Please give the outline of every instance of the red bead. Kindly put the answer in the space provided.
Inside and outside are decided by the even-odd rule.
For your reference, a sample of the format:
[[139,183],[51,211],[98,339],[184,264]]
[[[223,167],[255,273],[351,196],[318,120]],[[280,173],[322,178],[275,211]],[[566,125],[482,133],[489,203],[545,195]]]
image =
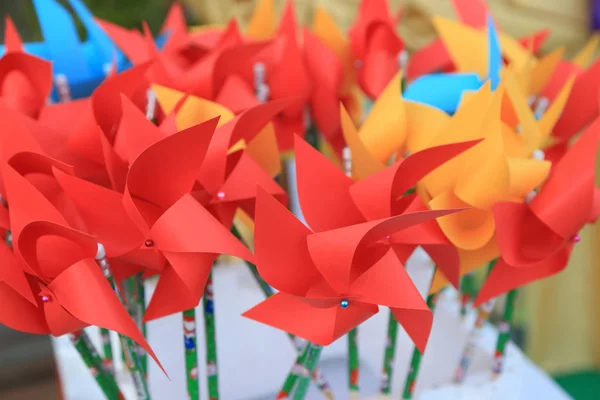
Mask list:
[[144,244],[147,247],[153,247],[154,245],[154,241],[150,239],[149,239],[145,241]]

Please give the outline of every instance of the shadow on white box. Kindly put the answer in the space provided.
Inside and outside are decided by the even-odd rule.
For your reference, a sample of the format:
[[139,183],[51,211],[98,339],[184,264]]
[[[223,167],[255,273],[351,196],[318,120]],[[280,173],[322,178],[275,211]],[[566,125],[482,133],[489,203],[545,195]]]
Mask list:
[[[252,400],[273,399],[295,359],[295,351],[287,335],[280,331],[241,317],[242,313],[263,299],[262,294],[245,266],[241,263],[216,268],[214,272],[214,285],[220,396],[224,400]],[[431,336],[423,359],[422,370],[417,384],[415,398],[424,400],[471,399],[520,399],[523,382],[521,370],[525,362],[529,363],[516,347],[509,345],[505,372],[499,380],[491,381],[492,354],[497,332],[488,326],[480,338],[466,383],[457,387],[451,384],[452,376],[474,320],[473,314],[460,318],[455,294],[448,289],[438,303]],[[149,382],[152,398],[160,400],[187,400],[183,342],[182,314],[177,314],[148,323],[148,339],[168,374],[168,379],[153,362],[149,360]],[[380,384],[388,316],[388,309],[382,308],[378,314],[359,327],[359,336],[361,371],[360,384],[362,397],[376,400]],[[54,341],[65,400],[93,400],[104,398],[67,337],[61,337]],[[346,338],[341,338],[323,351],[321,365],[337,399],[349,399],[347,387]],[[405,332],[399,329],[391,398],[400,398],[413,346]],[[408,271],[423,295],[429,285],[433,267],[425,252],[417,251],[407,264]],[[204,362],[204,328],[201,308],[197,308],[199,375],[201,398],[207,398]],[[120,382],[127,400],[135,400],[135,392],[131,386],[131,378],[122,370],[118,341],[114,334],[113,346]],[[87,328],[98,349],[101,349],[98,328]],[[307,399],[321,399],[322,395],[312,386]],[[155,281],[148,281],[147,293],[152,293]],[[560,396],[551,399],[569,398]]]

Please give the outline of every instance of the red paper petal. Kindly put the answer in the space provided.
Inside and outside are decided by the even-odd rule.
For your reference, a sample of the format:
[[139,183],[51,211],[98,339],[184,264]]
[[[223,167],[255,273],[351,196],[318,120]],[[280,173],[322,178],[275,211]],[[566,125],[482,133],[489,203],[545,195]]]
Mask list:
[[442,210],[441,212],[435,211],[423,211],[405,214],[381,220],[373,221],[318,233],[308,236],[307,241],[310,254],[317,268],[329,284],[339,293],[345,293],[349,287],[352,268],[364,269],[364,265],[356,265],[362,258],[356,255],[367,251],[368,247],[394,233],[429,220],[456,212],[457,210]]
[[195,183],[204,159],[204,156],[219,118],[215,118],[167,137],[155,143],[142,152],[132,164],[127,179],[127,190],[130,195],[151,202],[164,209],[172,205],[183,195],[190,192]]
[[165,137],[161,130],[148,120],[143,112],[139,109],[125,96],[121,95],[120,102],[121,100],[122,115],[115,141],[115,150],[126,160],[131,164],[147,147]]
[[567,153],[553,169],[550,176],[535,199],[531,202],[531,208],[538,218],[564,238],[568,239],[579,231],[588,220],[592,212],[594,199],[594,168],[598,146],[600,139],[600,119],[597,120],[583,133]]
[[328,160],[320,153],[297,135],[295,141],[296,167],[298,194],[303,216],[311,228],[316,232],[320,232],[363,222],[364,218],[354,203],[350,194],[350,189],[354,181],[345,175],[342,171]]
[[565,239],[556,234],[553,230],[537,218],[531,211],[527,205],[512,203],[497,203],[494,207],[494,214],[496,225],[496,236],[501,255],[507,264],[516,267],[534,264],[547,258],[559,249]]
[[86,259],[75,264],[66,270],[51,283],[49,287],[57,297],[61,305],[74,316],[84,322],[118,332],[132,339],[141,345],[162,369],[161,365],[153,351],[139,330],[136,324],[123,307],[105,279],[98,265],[92,259]]
[[598,92],[600,89],[600,60],[596,60],[592,66],[577,77],[573,86],[567,102],[564,108],[563,112],[554,129],[554,134],[559,137],[564,138],[569,138],[581,131],[587,124],[591,123],[598,114],[598,110],[600,106]]
[[225,180],[226,170],[227,153],[231,146],[243,139],[248,143],[258,135],[264,126],[268,123],[279,113],[284,109],[297,102],[299,99],[282,99],[262,104],[247,110],[231,121],[218,128],[214,136],[206,153],[205,162],[202,167],[200,178],[201,183],[211,192],[216,193]]
[[[20,263],[11,250],[3,241],[0,245],[0,282],[1,282],[8,286],[21,296],[32,304],[37,306],[37,303],[33,295],[32,290],[23,271],[23,265]],[[6,306],[2,308],[8,308],[12,307],[12,303],[2,303]]]
[[389,250],[386,255],[382,258],[352,283],[350,290],[351,295],[358,295],[361,302],[390,307],[398,321],[405,329],[420,351],[423,352],[427,343],[433,319],[433,315],[424,301],[422,297],[393,251]]
[[254,242],[256,264],[261,276],[272,286],[284,292],[304,297],[313,284],[322,279],[321,275],[312,262],[306,243],[306,237],[311,234],[310,230],[294,217],[285,207],[263,190],[259,188],[257,197],[256,212],[255,237]]
[[[287,204],[287,196],[285,192],[252,158],[249,154],[243,152],[239,160],[228,177],[216,196],[213,196],[211,203],[230,202],[237,202],[245,200],[254,200],[259,186],[272,196],[274,196],[283,203]],[[254,215],[253,206],[252,209],[252,215]]]
[[348,308],[344,309],[337,304],[327,308],[314,307],[293,296],[282,293],[277,293],[243,314],[244,317],[269,325],[307,340],[315,344],[325,346],[330,344],[378,312],[377,306],[357,302],[353,302]]
[[502,258],[497,262],[492,271],[486,280],[475,301],[474,306],[476,307],[487,301],[497,297],[511,290],[550,276],[554,275],[562,271],[567,265],[571,250],[572,245],[567,245],[547,259],[531,266],[523,267],[515,267],[508,265]]
[[11,17],[7,15],[5,18],[5,26],[4,41],[6,53],[19,52],[23,52],[23,44],[17,30]]
[[245,110],[256,106],[259,104],[256,98],[251,86],[238,75],[233,75],[226,78],[222,87],[216,97],[216,103],[223,105],[228,109],[237,114]]
[[[169,264],[162,272],[143,319],[146,323],[147,322],[186,310],[194,308],[198,305],[200,298],[190,292],[181,278]],[[177,296],[173,296],[173,288],[178,288],[177,292]]]
[[149,238],[153,240],[157,249],[167,252],[227,254],[248,260],[252,260],[252,255],[247,248],[240,243],[229,231],[189,194],[182,197],[167,210],[163,214],[156,222],[150,231]]
[[97,239],[91,236],[63,225],[45,221],[34,221],[25,226],[19,239],[13,247],[18,248],[26,264],[37,273],[40,278],[51,280],[73,264],[84,258],[94,258],[97,251]]
[[133,64],[141,64],[149,59],[148,51],[143,37],[139,31],[127,29],[115,24],[96,18],[96,21],[117,46]]
[[11,288],[6,283],[0,282],[0,301],[4,306],[0,308],[0,323],[18,331],[36,334],[50,334],[50,329],[46,323],[43,308],[37,306],[32,304]]
[[143,242],[144,238],[140,232],[130,219],[123,205],[123,195],[115,191],[110,190],[62,172],[55,169],[55,177],[70,199],[74,202],[91,234],[96,235],[104,246],[109,257],[116,257],[124,254],[138,247]]

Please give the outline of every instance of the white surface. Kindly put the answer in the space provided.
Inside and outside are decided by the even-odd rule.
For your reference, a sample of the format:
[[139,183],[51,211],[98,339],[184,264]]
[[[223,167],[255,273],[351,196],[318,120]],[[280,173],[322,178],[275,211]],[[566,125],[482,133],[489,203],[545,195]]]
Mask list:
[[[273,399],[295,359],[294,349],[285,333],[243,318],[239,315],[264,298],[243,264],[214,269],[214,281],[220,393],[222,400]],[[486,327],[476,352],[466,383],[459,387],[449,385],[468,331],[473,324],[474,315],[468,316],[462,321],[458,315],[458,305],[449,290],[437,307],[431,338],[423,362],[416,398],[427,400],[468,399],[478,400],[493,399],[533,399],[560,400],[569,398],[562,390],[522,355],[514,345],[509,344],[506,373],[498,380],[492,383],[490,376],[496,333],[492,327]],[[150,323],[148,327],[148,339],[169,374],[171,381],[162,374],[154,363],[150,362],[150,389],[154,400],[187,400],[184,362],[182,317],[178,314]],[[383,359],[388,310],[382,308],[381,312],[361,326],[359,332],[361,371],[361,394],[363,398],[377,398]],[[102,395],[67,338],[63,337],[54,341],[66,400],[89,400],[102,399]],[[347,399],[346,340],[342,338],[324,350],[321,366],[332,386],[337,399]],[[408,366],[412,345],[404,331],[399,330],[391,398],[399,398]],[[431,264],[420,252],[408,262],[409,272],[420,288],[427,287],[431,274]],[[202,311],[197,309],[201,399],[206,399],[206,379],[204,373],[204,332]],[[99,347],[99,334],[96,328],[87,329]],[[312,387],[307,399],[322,399],[316,389]],[[134,399],[130,387],[124,389],[127,399]],[[114,340],[115,354],[119,354]]]

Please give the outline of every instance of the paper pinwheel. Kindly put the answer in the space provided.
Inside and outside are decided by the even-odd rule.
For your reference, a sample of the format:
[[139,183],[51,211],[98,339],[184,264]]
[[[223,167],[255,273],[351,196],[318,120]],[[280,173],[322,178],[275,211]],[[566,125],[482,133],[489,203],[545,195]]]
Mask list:
[[100,326],[126,335],[137,342],[158,362],[155,355],[134,322],[121,304],[95,261],[97,250],[96,239],[70,227],[55,207],[22,175],[9,164],[3,164],[2,172],[8,200],[11,205],[9,209],[13,239],[14,255],[5,247],[0,252],[5,263],[18,269],[20,264],[30,275],[27,279],[34,296],[34,301],[16,296],[7,286],[2,286],[2,298],[9,302],[2,312],[2,322],[12,328],[32,333],[60,335],[78,330],[90,325]]
[[343,145],[343,136],[340,129],[340,123],[338,110],[340,101],[349,111],[350,115],[358,119],[361,109],[355,79],[349,45],[331,18],[327,15],[323,9],[319,8],[316,12],[313,24],[313,33],[308,28],[304,28],[304,34],[303,53],[307,68],[314,84],[310,100],[310,113],[313,121],[320,132],[340,156]]
[[255,260],[261,276],[279,292],[245,313],[246,317],[288,332],[320,345],[328,345],[378,312],[378,305],[389,306],[396,319],[401,323],[421,351],[425,348],[431,327],[432,315],[395,254],[385,242],[386,237],[405,229],[431,219],[452,213],[456,210],[414,212],[394,217],[315,233],[300,223],[283,205],[259,188],[257,203],[255,231]]
[[[274,119],[274,123],[280,151],[290,151],[293,146],[293,138],[295,134],[305,132],[306,128],[306,106],[310,98],[313,87],[300,44],[297,39],[298,29],[292,2],[287,2],[276,32],[272,32],[272,44],[251,59],[244,71],[244,78],[246,82],[253,83],[259,101],[275,100],[289,98],[295,98],[299,99],[298,103],[286,109]],[[253,20],[259,19],[268,7],[272,7],[272,3],[256,9]]]
[[[471,40],[472,36],[468,33],[485,28],[489,25],[490,11],[483,0],[452,0],[452,5],[460,23],[467,28],[466,32],[468,37],[469,45],[465,46],[464,40],[449,42],[444,36],[445,32],[439,31],[442,37],[434,40],[428,45],[416,51],[411,57],[411,61],[407,70],[407,78],[412,80],[424,75],[439,72],[450,72],[455,69],[465,68],[465,63],[470,65],[463,72],[473,72],[473,61],[486,52],[469,51],[472,57],[462,57],[457,61],[455,57],[455,51],[461,51],[460,46],[464,50],[475,50],[472,46],[475,41]],[[524,51],[530,50],[533,55],[537,54],[549,34],[549,30],[543,30],[520,39],[518,43],[500,31],[500,41],[509,44],[510,54],[506,54],[511,61],[520,60],[519,55],[524,55]],[[453,24],[456,28],[459,24]]]
[[573,61],[561,61],[551,79],[545,87],[542,95],[550,99],[557,97],[562,87],[568,82],[571,77],[575,76],[572,91],[566,102],[564,110],[553,133],[557,137],[563,140],[569,140],[593,121],[599,115],[600,102],[596,94],[600,87],[600,60],[595,60],[592,65],[588,66],[589,60],[595,51],[598,43],[598,36],[592,38],[586,47],[577,55]]
[[560,272],[566,267],[573,244],[579,240],[577,233],[587,223],[595,221],[600,213],[600,191],[594,187],[594,168],[600,137],[600,119],[597,120],[588,128],[553,169],[550,176],[529,204],[515,203],[499,203],[494,206],[497,237],[501,257],[484,284],[475,303],[480,304],[513,289]]
[[[144,25],[144,34],[134,29],[130,30],[100,19],[96,18],[95,21],[105,33],[124,54],[127,59],[134,65],[141,64],[151,60],[156,56],[156,50],[152,41],[152,37],[146,25]],[[161,29],[161,37],[157,38],[157,44],[159,48],[162,47],[162,53],[171,55],[185,48],[189,44],[186,23],[181,5],[174,2],[169,11]]]
[[6,20],[5,33],[6,52],[0,59],[0,99],[12,108],[33,118],[38,117],[50,94],[52,86],[51,64],[37,57],[23,53],[23,46],[20,38],[11,20],[8,16]]
[[404,67],[402,59],[407,57],[403,40],[397,35],[395,26],[397,22],[392,16],[385,0],[362,0],[359,8],[357,20],[350,29],[349,34],[352,53],[356,61],[356,71],[360,88],[372,99],[376,99],[396,74],[399,69]]
[[[231,143],[257,133],[287,102],[275,102],[250,109],[216,131],[217,118],[166,137],[131,105],[124,108],[123,117],[117,136],[121,135],[121,145],[125,152],[124,159],[132,162],[127,178],[125,195],[56,171],[58,181],[80,210],[91,231],[103,240],[109,257],[119,257],[125,260],[140,262],[164,256],[169,264],[161,271],[161,279],[144,318],[152,319],[194,307],[199,301],[214,259],[220,254],[229,254],[250,260],[251,254],[228,231],[238,206],[252,215],[257,184],[264,184],[274,194],[284,199],[285,194],[244,150],[227,155]],[[174,299],[171,293],[176,289],[181,295]]]
[[[406,126],[414,132],[408,132],[408,144],[411,152],[443,144],[484,138],[481,143],[433,171],[420,182],[417,189],[424,199],[431,199],[428,204],[433,209],[444,209],[470,206],[474,208],[459,214],[446,217],[438,221],[446,237],[458,248],[461,260],[461,273],[466,273],[498,256],[498,252],[492,208],[495,203],[505,201],[523,201],[529,192],[541,184],[549,172],[551,164],[547,161],[530,159],[530,155],[518,157],[507,155],[502,134],[501,107],[504,91],[503,82],[493,93],[488,82],[464,103],[451,119],[439,110],[422,105],[407,106],[407,114],[415,119],[410,118]],[[434,290],[441,287],[442,281],[437,278],[433,286]]]
[[[421,76],[409,85],[404,94],[406,99],[431,105],[451,114],[455,112],[465,91],[476,91],[483,85],[483,79],[489,79],[494,90],[500,81],[499,73],[502,65],[502,58],[497,35],[491,17],[489,20],[487,41],[477,54],[487,54],[486,62],[482,62],[486,69],[478,70],[478,64],[471,65],[471,70],[465,71],[461,69],[456,73],[446,73]],[[480,33],[475,30],[472,34],[479,39]],[[441,22],[434,20],[438,22],[438,30],[445,31],[440,26]],[[445,90],[432,90],[437,87],[443,87]],[[448,20],[447,24],[454,24]]]
[[[26,52],[52,62],[52,66],[54,77],[61,76],[68,82],[71,98],[82,98],[90,95],[95,88],[103,81],[109,68],[116,62],[118,67],[122,69],[124,59],[120,57],[110,38],[106,35],[94,21],[89,11],[80,0],[69,0],[69,3],[82,23],[88,35],[88,41],[81,43],[73,20],[66,9],[54,0],[32,0],[35,8],[44,39],[41,43],[25,43],[24,48]],[[56,86],[52,94],[54,101],[59,99]],[[0,52],[4,51],[0,47]]]
[[[264,105],[258,105],[250,108],[238,115],[242,121],[246,120],[253,128],[244,132],[239,128],[235,128],[236,134],[226,133],[229,138],[229,153],[244,148],[260,166],[272,176],[276,176],[281,170],[280,156],[275,135],[274,126],[270,121],[282,110],[290,105],[300,104],[300,99],[283,99],[270,102]],[[232,122],[236,117],[232,111],[217,103],[158,85],[153,85],[153,89],[160,107],[165,114],[174,117],[177,129],[185,129],[215,117],[219,116],[219,127]],[[223,157],[223,150],[218,150],[221,152],[219,157]],[[219,146],[225,146],[224,142]],[[247,115],[241,118],[243,114]]]
[[[352,176],[356,182],[304,143],[298,142],[296,146],[297,170],[299,184],[300,202],[305,206],[301,209],[308,225],[315,231],[338,228],[356,223],[399,215],[405,212],[422,211],[429,209],[416,194],[404,195],[408,190],[416,186],[419,181],[433,170],[477,144],[481,140],[437,146],[418,152],[404,159],[399,159],[391,166],[387,167],[371,156],[358,136],[348,116],[343,109],[341,118],[344,132],[352,156]],[[388,242],[404,264],[417,246],[421,245],[452,283],[458,286],[459,272],[459,262],[457,250],[445,237],[436,221],[428,221],[390,237]],[[327,177],[327,183],[310,178],[317,175]]]

